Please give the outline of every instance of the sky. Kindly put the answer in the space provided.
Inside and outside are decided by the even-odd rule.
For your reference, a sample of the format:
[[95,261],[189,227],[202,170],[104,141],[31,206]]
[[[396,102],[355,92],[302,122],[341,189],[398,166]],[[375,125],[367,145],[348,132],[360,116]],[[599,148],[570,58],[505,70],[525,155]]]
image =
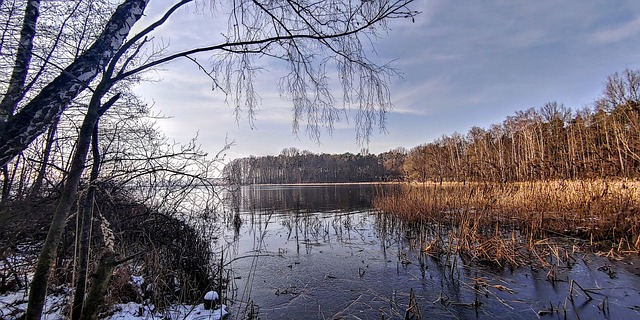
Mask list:
[[[244,116],[238,119],[220,91],[212,90],[212,83],[192,62],[185,60],[170,63],[148,76],[155,81],[140,84],[136,89],[145,101],[153,105],[153,111],[168,117],[157,123],[168,137],[183,143],[197,135],[199,143],[204,151],[215,155],[227,141],[235,143],[226,153],[228,159],[250,156],[278,155],[282,149],[292,147],[317,153],[358,153],[364,148],[374,155],[398,147],[411,148],[455,132],[466,134],[472,126],[487,128],[493,124],[499,124],[517,111],[540,107],[549,102],[555,101],[575,110],[590,106],[601,94],[608,76],[626,69],[640,69],[640,0],[583,0],[543,0],[539,1],[515,0],[460,1],[456,0],[416,0],[411,8],[421,12],[412,23],[411,18],[392,21],[388,32],[375,41],[375,52],[369,52],[376,61],[389,62],[401,72],[401,77],[390,79],[391,97],[394,107],[389,114],[385,133],[375,132],[368,145],[357,144],[353,118],[343,120],[331,135],[324,131],[319,143],[309,139],[303,131],[295,136],[292,131],[292,104],[278,96],[276,85],[282,75],[277,65],[271,65],[268,59],[260,60],[266,70],[258,74],[256,84],[262,101],[252,126]],[[181,11],[157,32],[156,40],[169,45],[169,52],[196,45],[209,43],[226,28],[226,17],[216,17],[213,12],[192,7]],[[152,1],[146,13],[146,19],[154,19],[170,2]],[[205,64],[208,59],[199,57],[199,61]]]

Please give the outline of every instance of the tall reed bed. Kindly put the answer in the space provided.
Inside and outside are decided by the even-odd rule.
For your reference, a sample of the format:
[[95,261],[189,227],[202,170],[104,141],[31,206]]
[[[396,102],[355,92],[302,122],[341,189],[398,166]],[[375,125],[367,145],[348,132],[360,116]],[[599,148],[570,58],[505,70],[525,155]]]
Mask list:
[[[525,249],[531,249],[548,237],[569,237],[593,244],[614,244],[617,251],[638,251],[640,247],[640,180],[592,180],[570,181],[563,180],[510,183],[407,183],[400,191],[381,195],[374,200],[374,207],[385,214],[390,214],[406,222],[430,226],[431,230],[440,230],[424,246],[425,250],[435,250],[454,251],[477,260],[518,265],[526,263],[525,257],[532,254]],[[444,237],[441,230],[448,230]]]

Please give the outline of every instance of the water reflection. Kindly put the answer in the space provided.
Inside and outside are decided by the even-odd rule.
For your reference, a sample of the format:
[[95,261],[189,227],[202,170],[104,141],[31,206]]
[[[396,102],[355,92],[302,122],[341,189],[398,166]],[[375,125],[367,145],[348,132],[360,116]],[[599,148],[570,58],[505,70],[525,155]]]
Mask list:
[[355,185],[335,184],[333,185],[282,185],[248,186],[240,189],[240,210],[249,213],[261,213],[273,211],[285,212],[292,211],[309,212],[330,211],[334,210],[349,211],[367,209],[371,208],[371,202],[376,190],[396,188],[392,185],[383,185],[359,184]]
[[491,270],[471,265],[457,257],[431,257],[423,251],[426,229],[408,225],[370,211],[372,198],[378,192],[392,192],[393,185],[324,185],[320,186],[264,186],[244,187],[235,194],[229,194],[229,201],[235,205],[227,220],[227,227],[221,242],[229,268],[228,277],[231,281],[228,292],[234,318],[244,318],[253,313],[264,319],[376,319],[405,318],[407,308],[414,302],[425,319],[510,318],[514,319],[547,317],[554,318],[609,319],[638,316],[638,307],[634,307],[640,295],[638,277],[620,270],[614,279],[597,269],[604,264],[612,265],[606,260],[587,255],[571,269],[556,270],[562,279],[575,279],[582,287],[594,289],[593,299],[589,300],[578,290],[571,291],[570,281],[561,281],[551,284],[547,279],[547,271],[528,268],[517,270]]

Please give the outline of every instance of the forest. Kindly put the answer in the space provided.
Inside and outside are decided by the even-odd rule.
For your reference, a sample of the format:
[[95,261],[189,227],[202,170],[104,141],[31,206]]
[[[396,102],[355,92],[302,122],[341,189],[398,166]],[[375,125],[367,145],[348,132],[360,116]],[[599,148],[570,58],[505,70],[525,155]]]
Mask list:
[[234,159],[223,168],[224,176],[230,183],[243,185],[256,184],[286,184],[309,183],[341,183],[395,181],[402,179],[402,165],[405,155],[405,151],[401,149],[391,151],[378,155],[372,155],[365,152],[354,154],[350,153],[338,154],[315,154],[305,150],[301,152],[295,148],[286,148],[277,156],[253,157]]
[[613,178],[638,178],[640,171],[640,70],[625,70],[608,77],[601,95],[590,105],[575,110],[557,102],[549,102],[540,107],[519,111],[508,117],[501,123],[493,124],[488,128],[473,127],[465,134],[455,133],[443,136],[433,141],[410,149],[398,148],[378,155],[362,154],[315,155],[307,151],[300,152],[294,148],[284,149],[279,156],[254,157],[237,159],[226,165],[225,174],[230,180],[244,184],[267,183],[288,183],[408,181],[465,182],[515,182],[547,180]]

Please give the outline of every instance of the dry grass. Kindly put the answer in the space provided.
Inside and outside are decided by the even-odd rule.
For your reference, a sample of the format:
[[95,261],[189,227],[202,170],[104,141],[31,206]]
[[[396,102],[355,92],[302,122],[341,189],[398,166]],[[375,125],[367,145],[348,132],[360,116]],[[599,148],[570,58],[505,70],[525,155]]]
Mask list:
[[[594,245],[607,245],[619,252],[637,252],[640,248],[640,180],[587,180],[583,181],[549,181],[514,183],[426,183],[405,185],[401,192],[383,195],[375,199],[374,206],[383,213],[390,214],[407,222],[430,226],[438,230],[437,235],[425,240],[425,250],[453,251],[479,261],[491,261],[499,264],[522,265],[531,254],[523,249],[534,249],[539,241],[553,237],[562,237],[582,240]],[[448,234],[443,234],[442,230],[448,230]]]

